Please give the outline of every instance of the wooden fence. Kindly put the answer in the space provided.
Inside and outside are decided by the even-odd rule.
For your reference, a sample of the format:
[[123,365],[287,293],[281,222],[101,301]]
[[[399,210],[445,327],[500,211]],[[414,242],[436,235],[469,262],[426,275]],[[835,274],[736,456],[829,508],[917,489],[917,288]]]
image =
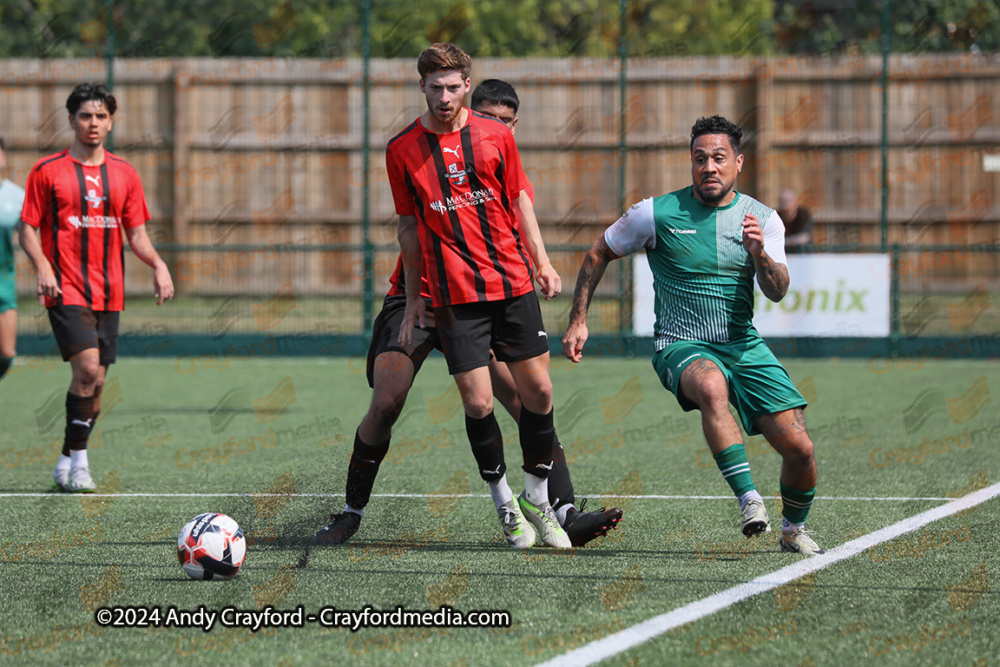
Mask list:
[[[473,82],[500,77],[516,86],[522,103],[516,135],[524,167],[536,190],[536,207],[548,247],[589,244],[628,204],[689,184],[689,128],[699,116],[721,113],[744,127],[746,159],[738,188],[774,206],[780,188],[791,187],[815,214],[815,238],[818,246],[877,244],[880,239],[880,186],[881,60],[869,57],[830,59],[790,57],[744,59],[696,57],[629,61],[624,108],[620,105],[618,60],[482,59],[474,63]],[[360,60],[273,60],[161,59],[115,61],[113,88],[121,103],[113,134],[115,151],[132,162],[142,177],[153,220],[150,226],[153,241],[205,247],[172,255],[181,294],[273,294],[278,286],[290,281],[298,294],[361,294],[361,253],[330,247],[361,242],[363,115]],[[983,170],[984,155],[1000,152],[1000,57],[968,54],[956,56],[893,57],[890,64],[888,205],[889,241],[915,250],[934,244],[994,243],[1000,236],[1000,174]],[[65,147],[72,141],[63,102],[78,81],[107,79],[103,60],[0,60],[0,115],[9,150],[6,177],[22,184],[36,159]],[[372,240],[379,244],[395,244],[395,218],[384,166],[384,145],[425,109],[412,60],[372,60],[369,128]],[[978,253],[948,267],[946,277],[965,284],[997,278],[997,258],[991,253]],[[376,255],[376,291],[383,288],[396,256],[387,249]],[[324,251],[300,254],[245,249],[270,244],[324,246]],[[619,201],[620,123],[625,114],[625,202]],[[564,279],[573,280],[580,253],[558,252]],[[223,281],[218,263],[232,263]]]

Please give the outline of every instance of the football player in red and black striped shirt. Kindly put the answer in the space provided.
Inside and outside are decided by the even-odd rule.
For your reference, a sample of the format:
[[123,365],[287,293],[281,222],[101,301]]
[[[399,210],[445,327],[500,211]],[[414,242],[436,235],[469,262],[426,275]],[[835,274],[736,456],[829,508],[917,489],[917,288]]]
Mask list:
[[72,492],[94,492],[95,486],[90,474],[86,447],[89,436],[100,411],[100,397],[108,367],[116,358],[119,315],[124,306],[124,282],[123,231],[135,256],[154,269],[154,293],[158,305],[173,297],[174,289],[170,272],[153,247],[144,226],[150,217],[138,173],[129,163],[104,149],[104,140],[111,129],[118,102],[103,84],[83,83],[74,88],[66,103],[74,139],[70,148],[39,160],[29,174],[21,220],[39,233],[23,227],[19,242],[36,267],[38,294],[47,310],[63,358],[71,364],[72,378],[66,398],[66,428],[62,455],[52,476],[55,488]]
[[[390,279],[390,286],[381,311],[373,324],[372,337],[367,359],[367,378],[373,393],[370,406],[356,432],[346,480],[346,503],[342,512],[332,515],[329,524],[316,535],[316,544],[343,544],[358,531],[381,464],[388,452],[392,429],[400,415],[415,377],[432,349],[441,349],[436,328],[429,326],[414,331],[414,342],[406,349],[397,342],[406,302],[401,255]],[[547,480],[550,503],[574,546],[582,546],[616,527],[622,516],[622,511],[616,507],[587,513],[576,508],[574,491],[563,449],[556,438],[553,451],[553,466]],[[472,110],[501,119],[514,132],[518,120],[519,100],[515,89],[503,80],[491,79],[478,84],[472,96]],[[516,421],[520,417],[521,403],[513,377],[505,364],[492,358],[489,366],[493,393]],[[422,278],[421,296],[431,301],[426,279]],[[534,202],[533,189],[525,177],[525,190]]]
[[[388,143],[386,164],[399,222],[398,234],[403,256],[407,302],[399,340],[404,346],[412,343],[414,326],[428,324],[426,306],[420,294],[420,277],[427,278],[433,306],[433,317],[450,372],[455,378],[466,412],[466,427],[481,476],[487,481],[507,540],[517,549],[532,545],[536,534],[549,546],[570,547],[571,543],[549,504],[547,484],[555,439],[548,342],[532,280],[537,280],[548,299],[560,294],[561,282],[544,249],[530,198],[525,192],[520,158],[509,128],[495,118],[478,114],[464,107],[464,99],[471,89],[471,58],[455,45],[436,43],[419,55],[417,66],[428,110]],[[526,490],[516,501],[506,481],[501,431],[493,413],[493,397],[488,368],[491,352],[510,369],[522,401],[519,428]]]

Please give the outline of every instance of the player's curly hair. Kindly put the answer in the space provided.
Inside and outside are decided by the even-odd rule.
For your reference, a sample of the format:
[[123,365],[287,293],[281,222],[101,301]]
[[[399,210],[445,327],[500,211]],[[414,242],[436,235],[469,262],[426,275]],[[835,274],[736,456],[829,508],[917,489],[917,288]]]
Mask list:
[[456,70],[461,72],[463,79],[468,79],[471,72],[472,60],[470,56],[454,43],[436,43],[419,54],[417,65],[421,80],[425,79],[428,74],[443,70]]
[[66,107],[70,114],[74,116],[82,105],[84,103],[90,101],[97,101],[107,109],[108,113],[113,116],[117,108],[117,101],[104,84],[87,82],[77,85],[68,98],[66,103]]
[[708,134],[724,134],[728,136],[732,148],[737,155],[740,153],[740,148],[743,131],[739,126],[720,115],[716,115],[707,118],[703,117],[699,118],[692,127],[690,149],[693,150],[693,146],[697,137]]

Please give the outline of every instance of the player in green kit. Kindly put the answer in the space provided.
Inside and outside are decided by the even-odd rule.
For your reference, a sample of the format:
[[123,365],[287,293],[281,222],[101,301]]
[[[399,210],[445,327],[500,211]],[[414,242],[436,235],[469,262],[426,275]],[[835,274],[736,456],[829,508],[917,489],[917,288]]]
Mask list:
[[691,131],[692,186],[636,204],[594,242],[580,269],[568,326],[562,341],[568,359],[579,363],[587,336],[586,315],[592,295],[610,261],[645,249],[653,275],[656,320],[653,365],[663,385],[674,394],[684,411],[700,409],[705,437],[722,474],[741,503],[742,532],[748,537],[772,530],[764,504],[753,483],[740,429],[728,407],[732,402],[748,435],[762,434],[783,459],[780,480],[783,520],[779,544],[782,550],[811,555],[824,553],[803,527],[815,494],[817,475],[813,444],[805,428],[804,409],[807,403],[752,324],[755,276],[763,294],[776,303],[785,296],[789,285],[782,223],[775,210],[733,189],[744,160],[740,152],[741,128],[720,116],[698,119]]
[[[13,363],[16,347],[17,316],[16,289],[16,268],[14,259],[12,233],[19,224],[21,210],[24,198],[24,189],[8,180],[0,180],[0,379],[2,379]],[[5,146],[2,138],[0,138],[0,170],[6,165]]]

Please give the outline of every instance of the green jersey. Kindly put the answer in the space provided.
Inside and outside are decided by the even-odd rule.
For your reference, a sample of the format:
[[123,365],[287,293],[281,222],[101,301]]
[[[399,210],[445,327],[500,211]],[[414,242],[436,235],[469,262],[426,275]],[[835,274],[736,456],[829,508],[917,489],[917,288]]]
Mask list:
[[723,343],[758,335],[752,324],[753,314],[755,264],[743,244],[743,222],[745,214],[754,214],[762,228],[765,250],[773,261],[786,264],[784,248],[784,227],[776,212],[753,198],[737,192],[732,202],[724,207],[708,207],[694,196],[692,186],[640,202],[604,232],[605,241],[615,254],[623,256],[645,249],[653,276],[655,300],[655,350],[660,351],[672,343],[683,340]]
[[2,180],[0,184],[0,281],[13,283],[16,272],[12,236],[12,232],[19,221],[21,209],[24,198],[24,190],[9,180]]

